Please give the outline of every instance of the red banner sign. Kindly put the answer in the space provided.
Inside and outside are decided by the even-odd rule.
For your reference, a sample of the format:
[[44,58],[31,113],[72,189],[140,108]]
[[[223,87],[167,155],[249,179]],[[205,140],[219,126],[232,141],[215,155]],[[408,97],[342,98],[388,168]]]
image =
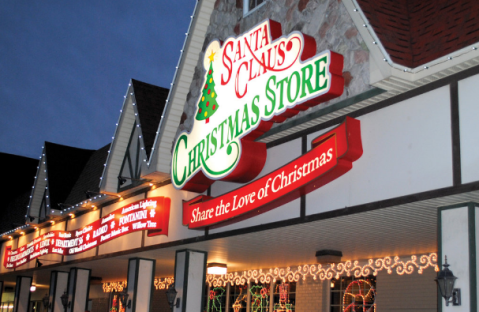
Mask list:
[[171,199],[166,197],[154,197],[132,203],[124,207],[120,208],[92,223],[79,229],[71,231],[52,231],[39,236],[29,243],[13,250],[7,245],[4,260],[4,267],[11,269],[18,267],[41,256],[50,254],[73,255],[89,250],[111,240],[136,231],[144,230],[148,230],[148,236],[163,235],[168,235],[168,230],[170,207]]
[[287,203],[324,185],[344,174],[352,168],[352,162],[356,161],[362,154],[362,147],[359,120],[347,117],[345,121],[339,126],[313,140],[311,150],[293,161],[269,174],[249,184],[221,196],[214,198],[202,195],[183,203],[183,224],[192,229],[200,229],[206,227],[219,227],[245,219],[265,212]]

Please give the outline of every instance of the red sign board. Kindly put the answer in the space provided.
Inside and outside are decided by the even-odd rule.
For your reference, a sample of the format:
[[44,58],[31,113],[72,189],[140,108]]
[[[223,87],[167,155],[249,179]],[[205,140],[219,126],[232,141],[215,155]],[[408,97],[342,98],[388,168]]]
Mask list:
[[192,229],[200,229],[206,227],[217,227],[236,222],[265,212],[291,201],[324,185],[344,174],[352,168],[352,163],[362,155],[362,147],[359,120],[347,117],[345,122],[334,129],[320,136],[312,141],[312,150],[284,166],[246,185],[219,197],[199,196],[183,204],[183,224]]
[[124,207],[120,208],[92,223],[79,229],[71,231],[51,231],[39,236],[29,243],[13,250],[7,245],[4,260],[4,265],[6,268],[13,269],[39,257],[50,254],[73,255],[89,250],[111,240],[136,231],[144,230],[148,230],[148,236],[163,235],[168,235],[168,230],[170,207],[171,199],[166,197],[154,197],[132,203]]

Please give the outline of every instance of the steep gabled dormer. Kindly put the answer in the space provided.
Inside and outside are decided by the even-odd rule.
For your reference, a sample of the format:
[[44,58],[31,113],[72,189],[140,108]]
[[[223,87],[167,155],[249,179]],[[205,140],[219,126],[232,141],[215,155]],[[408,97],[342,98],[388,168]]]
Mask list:
[[26,217],[29,222],[40,223],[47,219],[52,215],[60,214],[61,208],[87,162],[94,151],[66,146],[48,142],[45,142],[32,191]]
[[[161,118],[165,102],[169,91],[166,89],[132,79],[129,85],[115,133],[100,184],[100,191],[104,192],[117,193],[140,186],[145,181],[145,177],[148,173],[149,159],[152,152],[157,129]],[[148,179],[153,179],[155,175],[146,177]]]

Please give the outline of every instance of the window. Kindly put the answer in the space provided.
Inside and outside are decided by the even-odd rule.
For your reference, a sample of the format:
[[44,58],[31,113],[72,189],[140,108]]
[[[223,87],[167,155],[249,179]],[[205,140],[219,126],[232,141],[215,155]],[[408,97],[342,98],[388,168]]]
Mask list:
[[373,276],[368,276],[363,278],[343,277],[337,280],[335,279],[331,280],[331,285],[330,312],[376,312],[376,306],[375,302],[376,296],[376,278]]
[[214,312],[225,311],[226,305],[226,288],[222,287],[210,287],[207,299],[207,303],[205,311],[210,312]]
[[285,283],[277,280],[275,284],[274,295],[273,293],[274,298],[274,302],[273,311],[294,311],[295,304],[296,282],[289,283]]
[[250,285],[249,292],[251,297],[250,308],[250,312],[265,312],[269,311],[270,299],[269,297],[270,293],[270,284],[252,283]]
[[235,286],[230,286],[229,293],[229,303],[228,312],[246,312],[247,310],[247,285],[244,286],[240,285],[233,285]]
[[244,15],[248,14],[251,11],[260,6],[267,1],[265,0],[244,0],[244,7],[243,11]]

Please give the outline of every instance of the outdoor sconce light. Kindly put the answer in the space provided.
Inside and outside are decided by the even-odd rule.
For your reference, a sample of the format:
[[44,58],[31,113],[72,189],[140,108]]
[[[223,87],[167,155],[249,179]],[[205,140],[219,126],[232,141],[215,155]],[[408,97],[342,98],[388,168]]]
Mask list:
[[219,275],[223,275],[227,273],[227,266],[226,264],[218,263],[210,263],[208,264],[207,265],[207,274]]
[[42,299],[43,305],[45,309],[46,310],[49,306],[49,296],[50,295],[46,294],[45,295]]
[[128,300],[128,296],[129,296],[127,292],[125,291],[118,293],[119,301],[120,301],[122,306],[127,308],[130,309],[131,307],[131,300],[132,299]]
[[[454,276],[452,271],[448,269],[449,265],[447,262],[447,256],[445,256],[445,262],[443,265],[444,268],[439,272],[435,280],[438,286],[441,295],[445,300],[446,306],[449,306],[449,303],[452,302],[453,306],[461,306],[461,294],[460,289],[454,288],[454,284],[457,277]],[[452,297],[452,300],[449,299]]]
[[68,301],[68,296],[66,290],[65,290],[64,294],[60,297],[61,299],[61,301],[65,311],[66,312],[68,306],[69,309],[70,308],[71,302]]
[[36,285],[31,285],[30,290],[30,292],[35,292],[36,290]]
[[175,301],[175,297],[176,299],[175,307],[178,308],[180,307],[180,299],[181,298],[176,298],[177,295],[177,292],[175,288],[174,284],[175,283],[171,284],[166,292],[167,300],[170,306],[170,308],[173,308],[173,302]]

